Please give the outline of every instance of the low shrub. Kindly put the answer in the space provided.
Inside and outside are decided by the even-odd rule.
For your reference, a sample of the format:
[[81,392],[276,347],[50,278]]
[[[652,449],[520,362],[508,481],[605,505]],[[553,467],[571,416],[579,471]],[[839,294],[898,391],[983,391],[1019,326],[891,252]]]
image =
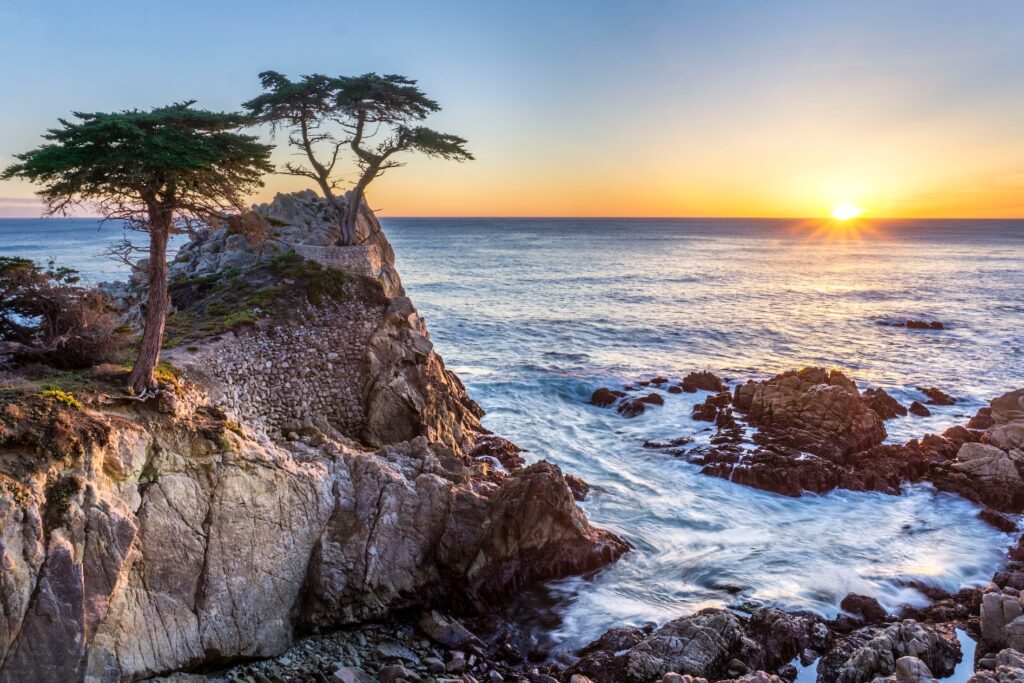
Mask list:
[[57,388],[47,388],[40,392],[40,396],[47,398],[51,398],[71,408],[78,409],[83,408],[83,404],[71,393]]
[[128,336],[117,320],[105,298],[94,288],[80,287],[77,272],[67,268],[58,268],[51,261],[45,269],[27,259],[12,257],[0,257],[0,356],[5,356],[17,363],[36,361],[63,368],[83,368],[114,359],[127,344]]

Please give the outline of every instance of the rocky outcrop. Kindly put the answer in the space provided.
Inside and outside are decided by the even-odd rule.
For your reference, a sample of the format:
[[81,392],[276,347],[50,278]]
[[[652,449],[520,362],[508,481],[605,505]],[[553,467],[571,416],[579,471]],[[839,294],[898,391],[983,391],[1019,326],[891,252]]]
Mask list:
[[366,421],[361,440],[373,446],[399,442],[423,435],[431,441],[444,443],[457,451],[471,446],[483,431],[478,421],[483,412],[468,396],[463,385],[456,375],[447,370],[433,346],[425,325],[408,298],[396,297],[391,300],[382,322],[369,340],[363,358],[363,401],[366,412]]
[[983,595],[980,611],[981,647],[986,651],[998,651],[1004,648],[1010,648],[1024,651],[1024,601],[1016,589],[1007,588],[988,592]]
[[[340,237],[337,211],[312,189],[288,194],[278,193],[271,202],[253,206],[253,220],[244,228],[235,221],[230,221],[181,247],[170,268],[170,277],[196,277],[212,275],[230,269],[245,269],[267,261],[298,246],[327,247],[336,245]],[[376,216],[363,201],[355,228],[357,245],[373,247],[380,260],[381,266],[378,278],[388,296],[396,296],[404,294],[395,265],[394,252]],[[348,197],[339,200],[344,206]]]
[[661,680],[672,680],[671,675],[691,676],[716,681],[735,678],[740,681],[747,672],[756,677],[759,671],[764,677],[745,680],[769,680],[769,675],[762,672],[776,670],[807,648],[823,650],[829,641],[829,632],[817,617],[764,608],[754,612],[747,620],[727,610],[708,609],[691,616],[671,621],[650,633],[637,629],[613,629],[582,650],[580,660],[566,671],[564,678],[568,680],[573,675],[585,676],[597,683],[645,683]]
[[[961,657],[959,642],[951,629],[917,623],[912,620],[906,620],[881,628],[868,628],[859,630],[839,640],[818,665],[818,680],[840,683],[867,683],[879,677],[897,674],[897,661],[905,657],[915,658],[923,663],[931,674],[942,676],[950,676]],[[920,669],[912,662],[906,662],[902,668],[906,670]]]
[[702,466],[703,473],[789,496],[799,496],[805,491],[823,493],[838,488],[899,494],[903,483],[926,481],[943,490],[958,494],[985,507],[980,517],[1000,530],[1013,531],[1017,525],[1004,514],[1024,511],[1024,410],[1024,389],[998,396],[984,414],[988,428],[984,431],[959,426],[900,445],[881,444],[886,432],[881,420],[893,414],[892,398],[880,390],[860,394],[850,380],[837,371],[810,368],[782,374],[763,382],[750,382],[736,387],[732,403],[744,421],[756,428],[752,436],[753,448],[742,447],[746,437],[729,414],[719,417],[713,395],[694,409],[694,419],[715,420],[719,430],[710,445],[689,451],[685,457]]
[[957,433],[961,440],[955,451],[955,456],[938,462],[927,478],[941,489],[957,493],[971,500],[1005,513],[1018,513],[1024,511],[1024,479],[1021,474],[1024,463],[1024,393],[1024,388],[999,396],[991,402],[992,425],[978,438],[968,440],[964,435],[978,433],[963,429]]
[[790,371],[763,382],[750,382],[736,388],[734,402],[737,409],[746,414],[748,420],[774,441],[784,441],[787,446],[835,460],[854,452],[865,450],[881,443],[887,435],[881,418],[861,397],[854,382],[838,371],[819,368],[806,368],[799,371]]
[[626,545],[611,534],[591,527],[582,515],[559,469],[545,461],[515,472],[498,485],[474,482],[464,462],[450,453],[433,451],[421,437],[408,444],[382,450],[381,457],[342,458],[335,485],[338,503],[313,553],[303,617],[309,627],[324,628],[379,617],[398,607],[444,600],[446,607],[483,608],[527,583],[584,571],[610,563],[626,550]]
[[99,392],[80,396],[87,408],[29,394],[0,394],[0,681],[131,681],[173,671],[278,655],[302,629],[323,629],[386,616],[398,609],[439,603],[481,611],[525,584],[595,569],[616,559],[628,546],[614,535],[591,526],[575,503],[586,484],[569,483],[558,468],[543,461],[526,468],[517,447],[480,426],[482,411],[434,349],[425,325],[393,274],[393,253],[366,207],[356,233],[376,248],[387,268],[379,278],[338,274],[286,252],[289,244],[328,245],[336,240],[332,209],[309,193],[297,193],[255,209],[259,239],[231,224],[190,241],[171,268],[192,316],[219,303],[203,299],[204,291],[225,294],[244,287],[250,301],[289,305],[265,317],[250,315],[243,326],[200,328],[185,347],[166,353],[188,379],[170,381],[157,398],[144,403]]
[[879,388],[871,388],[864,391],[862,395],[867,405],[879,415],[883,420],[892,419],[899,416],[906,416],[908,412],[907,408],[898,402],[883,389]]
[[[285,448],[232,423],[191,396],[175,400],[177,415],[161,414],[146,404],[113,405],[102,410],[69,408],[51,400],[7,404],[7,413],[22,416],[25,431],[0,430],[0,461],[11,475],[0,488],[0,513],[3,517],[1,679],[22,681],[133,680],[173,670],[280,653],[291,643],[297,628],[328,626],[383,615],[396,608],[439,600],[482,607],[529,582],[591,569],[614,559],[627,548],[620,540],[587,524],[558,468],[543,462],[511,474],[493,473],[482,479],[470,460],[422,437],[373,453],[328,440],[317,447],[296,443]],[[39,435],[48,435],[49,450],[35,451]]]
[[994,666],[989,670],[978,671],[969,679],[968,683],[1021,683],[1024,679],[1024,654],[1017,650],[1007,649],[998,653],[994,659]]

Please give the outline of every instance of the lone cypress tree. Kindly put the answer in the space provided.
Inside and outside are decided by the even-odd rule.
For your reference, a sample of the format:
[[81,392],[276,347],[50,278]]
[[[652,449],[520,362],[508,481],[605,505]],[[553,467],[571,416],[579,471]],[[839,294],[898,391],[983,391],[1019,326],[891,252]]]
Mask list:
[[[465,148],[466,140],[415,124],[440,109],[438,103],[428,98],[411,79],[398,75],[365,74],[357,77],[330,77],[319,74],[303,76],[295,82],[273,70],[258,75],[265,93],[243,104],[255,119],[273,127],[287,126],[292,130],[288,143],[298,148],[309,164],[285,164],[284,173],[314,179],[327,200],[338,208],[342,244],[354,245],[358,210],[370,182],[387,170],[403,165],[393,157],[399,152],[414,151],[438,158],[461,161],[474,159]],[[352,189],[346,210],[341,208],[334,195],[341,182],[335,175],[340,152],[346,145],[352,149],[360,175]],[[329,127],[333,122],[347,133],[342,137],[334,134]]]
[[337,114],[336,99],[338,80],[319,74],[305,75],[294,81],[275,71],[266,71],[258,74],[264,93],[242,105],[256,121],[269,124],[273,133],[280,127],[289,127],[288,144],[297,148],[306,159],[306,163],[285,162],[282,173],[311,179],[316,182],[324,197],[338,212],[339,230],[344,223],[344,208],[336,201],[335,190],[339,188],[340,180],[334,174],[341,150],[348,142],[337,139],[327,126]]
[[149,233],[148,296],[144,329],[137,358],[129,377],[129,388],[140,396],[156,385],[155,369],[158,363],[169,300],[167,288],[167,247],[169,235],[181,229],[194,229],[221,220],[226,213],[242,211],[245,195],[262,185],[261,175],[274,170],[269,161],[270,146],[259,143],[255,137],[235,132],[250,121],[245,115],[192,109],[193,100],[147,111],[133,110],[114,113],[74,113],[77,123],[63,119],[43,137],[50,142],[16,157],[20,161],[3,170],[0,179],[22,178],[44,186],[37,194],[46,202],[45,215],[64,215],[73,206],[87,204],[105,219],[120,219],[128,228]]
[[343,77],[339,79],[337,105],[344,127],[351,132],[349,143],[356,157],[361,174],[352,190],[350,205],[354,208],[346,213],[343,236],[354,243],[357,215],[368,185],[387,170],[404,165],[392,157],[398,153],[411,151],[446,160],[465,161],[475,159],[465,148],[466,139],[415,124],[441,109],[437,102],[427,97],[417,85],[416,81],[400,75],[368,73],[357,77]]

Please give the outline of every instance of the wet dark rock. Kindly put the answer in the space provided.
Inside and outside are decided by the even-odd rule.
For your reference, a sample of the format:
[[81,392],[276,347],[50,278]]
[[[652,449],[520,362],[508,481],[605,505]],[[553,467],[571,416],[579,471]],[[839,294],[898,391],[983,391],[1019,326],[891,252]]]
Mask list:
[[[661,680],[686,680],[686,676],[716,680],[743,675],[746,671],[773,671],[788,663],[800,652],[808,647],[824,649],[829,641],[828,631],[816,616],[789,613],[774,609],[759,609],[747,620],[727,610],[707,609],[687,617],[671,621],[650,633],[637,629],[613,629],[580,651],[580,660],[564,672],[563,681],[575,675],[585,676],[596,683],[645,683]],[[741,680],[775,680],[764,676]]]
[[1024,571],[1007,570],[998,572],[993,576],[992,583],[1004,590],[1010,588],[1019,591],[1024,590]]
[[925,394],[928,398],[926,403],[930,405],[952,405],[956,403],[956,399],[943,391],[935,387],[918,387],[918,390]]
[[963,589],[955,594],[949,594],[940,588],[914,581],[908,584],[918,590],[933,602],[928,605],[920,608],[907,606],[902,607],[899,611],[899,618],[904,619],[913,619],[920,622],[935,623],[949,623],[953,622],[964,625],[970,617],[975,616],[979,613],[981,602],[982,590],[977,588]]
[[907,320],[904,326],[910,329],[927,329],[940,330],[945,329],[945,325],[939,321],[933,321]]
[[821,619],[816,615],[800,612],[788,612],[774,608],[762,608],[753,612],[750,618],[744,625],[746,637],[740,658],[751,668],[760,670],[775,671],[797,657],[799,653],[808,648],[821,651],[827,648],[831,637]]
[[702,390],[717,393],[726,390],[725,385],[719,377],[708,371],[703,371],[699,372],[691,372],[683,379],[682,384],[683,390],[689,393],[693,393],[698,390]]
[[714,448],[703,453],[703,464],[702,473],[726,479],[736,483],[793,497],[800,497],[804,491],[824,493],[838,487],[842,480],[842,470],[832,462],[818,456],[761,448],[750,451],[740,449]]
[[992,509],[987,508],[980,511],[977,517],[999,531],[1010,533],[1018,530],[1017,524],[1004,515]]
[[708,396],[705,400],[705,403],[721,408],[728,406],[731,402],[731,392],[724,390]]
[[625,651],[604,649],[586,648],[587,654],[565,672],[567,677],[577,673],[586,676],[596,683],[648,683],[670,672],[717,679],[724,678],[726,664],[741,647],[743,634],[740,618],[725,610],[708,609],[691,616],[668,622]]
[[927,417],[931,415],[930,410],[918,401],[913,401],[909,408],[909,412],[914,415],[923,417]]
[[684,392],[683,387],[676,385],[672,385],[667,388],[667,392],[671,394],[679,394]]
[[623,627],[615,627],[604,633],[601,637],[580,649],[576,654],[581,657],[598,652],[616,652],[630,649],[638,644],[646,637],[650,635],[653,629],[644,630],[639,628]]
[[839,683],[860,683],[891,675],[896,672],[896,662],[903,657],[917,657],[937,676],[947,676],[952,673],[957,662],[961,659],[960,644],[952,628],[938,625],[921,624],[913,620],[905,620],[883,627],[867,627],[840,638],[832,648],[820,661],[818,667],[818,680]]
[[841,601],[840,605],[841,609],[859,617],[867,624],[875,624],[885,620],[887,616],[887,612],[885,610],[875,598],[854,593],[850,593]]
[[646,441],[642,444],[644,448],[653,449],[662,449],[679,447],[691,443],[694,438],[687,436],[682,436],[666,441],[658,441],[650,440]]
[[975,416],[972,417],[968,422],[966,426],[970,429],[985,430],[991,428],[994,424],[991,407],[986,406],[979,409]]
[[767,381],[747,383],[736,388],[733,402],[737,410],[746,413],[747,420],[773,439],[790,447],[836,460],[850,453],[870,448],[881,443],[887,435],[882,419],[862,399],[854,383],[839,371],[820,368],[806,368],[781,374]]
[[1024,535],[1018,541],[1016,545],[1010,549],[1008,555],[1010,560],[1018,562],[1024,562]]
[[469,453],[470,457],[475,459],[481,457],[492,457],[499,461],[504,467],[510,470],[515,470],[520,468],[525,464],[525,460],[520,454],[523,450],[517,445],[505,438],[492,434],[484,434],[479,436]]
[[565,475],[566,482],[573,496],[576,501],[581,501],[585,500],[590,490],[589,484],[581,478],[574,475]]
[[908,412],[907,408],[901,404],[883,389],[879,388],[872,388],[864,391],[862,396],[868,407],[875,411],[883,420],[893,419],[898,416],[906,416]]
[[617,411],[626,418],[634,418],[644,413],[646,409],[646,403],[640,400],[631,400],[623,403],[618,406]]
[[702,403],[694,406],[692,410],[692,419],[700,421],[714,422],[718,415],[718,409],[715,405],[707,403]]
[[606,387],[602,387],[594,391],[590,399],[590,404],[600,407],[607,407],[611,405],[617,400],[627,395],[622,391],[614,390]]
[[642,397],[638,400],[649,405],[657,405],[659,406],[664,405],[664,397],[660,394],[652,392]]
[[669,381],[666,377],[659,376],[650,380],[650,383],[656,386],[661,386]]

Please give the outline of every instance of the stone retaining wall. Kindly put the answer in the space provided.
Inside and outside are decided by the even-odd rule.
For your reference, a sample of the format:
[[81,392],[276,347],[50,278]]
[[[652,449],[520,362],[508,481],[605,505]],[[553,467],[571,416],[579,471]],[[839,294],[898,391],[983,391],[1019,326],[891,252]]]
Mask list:
[[375,278],[381,277],[382,269],[382,262],[377,245],[353,246],[328,246],[295,244],[291,246],[297,254],[308,260],[315,261],[326,267],[334,268],[349,273]]
[[277,325],[256,331],[244,332],[221,343],[211,355],[203,371],[213,376],[220,388],[220,395],[212,396],[216,402],[245,422],[261,426],[269,435],[277,437],[325,421],[346,436],[358,440],[366,422],[362,393],[365,381],[361,364],[368,341],[383,319],[385,306],[354,298],[319,309],[311,306],[305,313],[305,321]]

